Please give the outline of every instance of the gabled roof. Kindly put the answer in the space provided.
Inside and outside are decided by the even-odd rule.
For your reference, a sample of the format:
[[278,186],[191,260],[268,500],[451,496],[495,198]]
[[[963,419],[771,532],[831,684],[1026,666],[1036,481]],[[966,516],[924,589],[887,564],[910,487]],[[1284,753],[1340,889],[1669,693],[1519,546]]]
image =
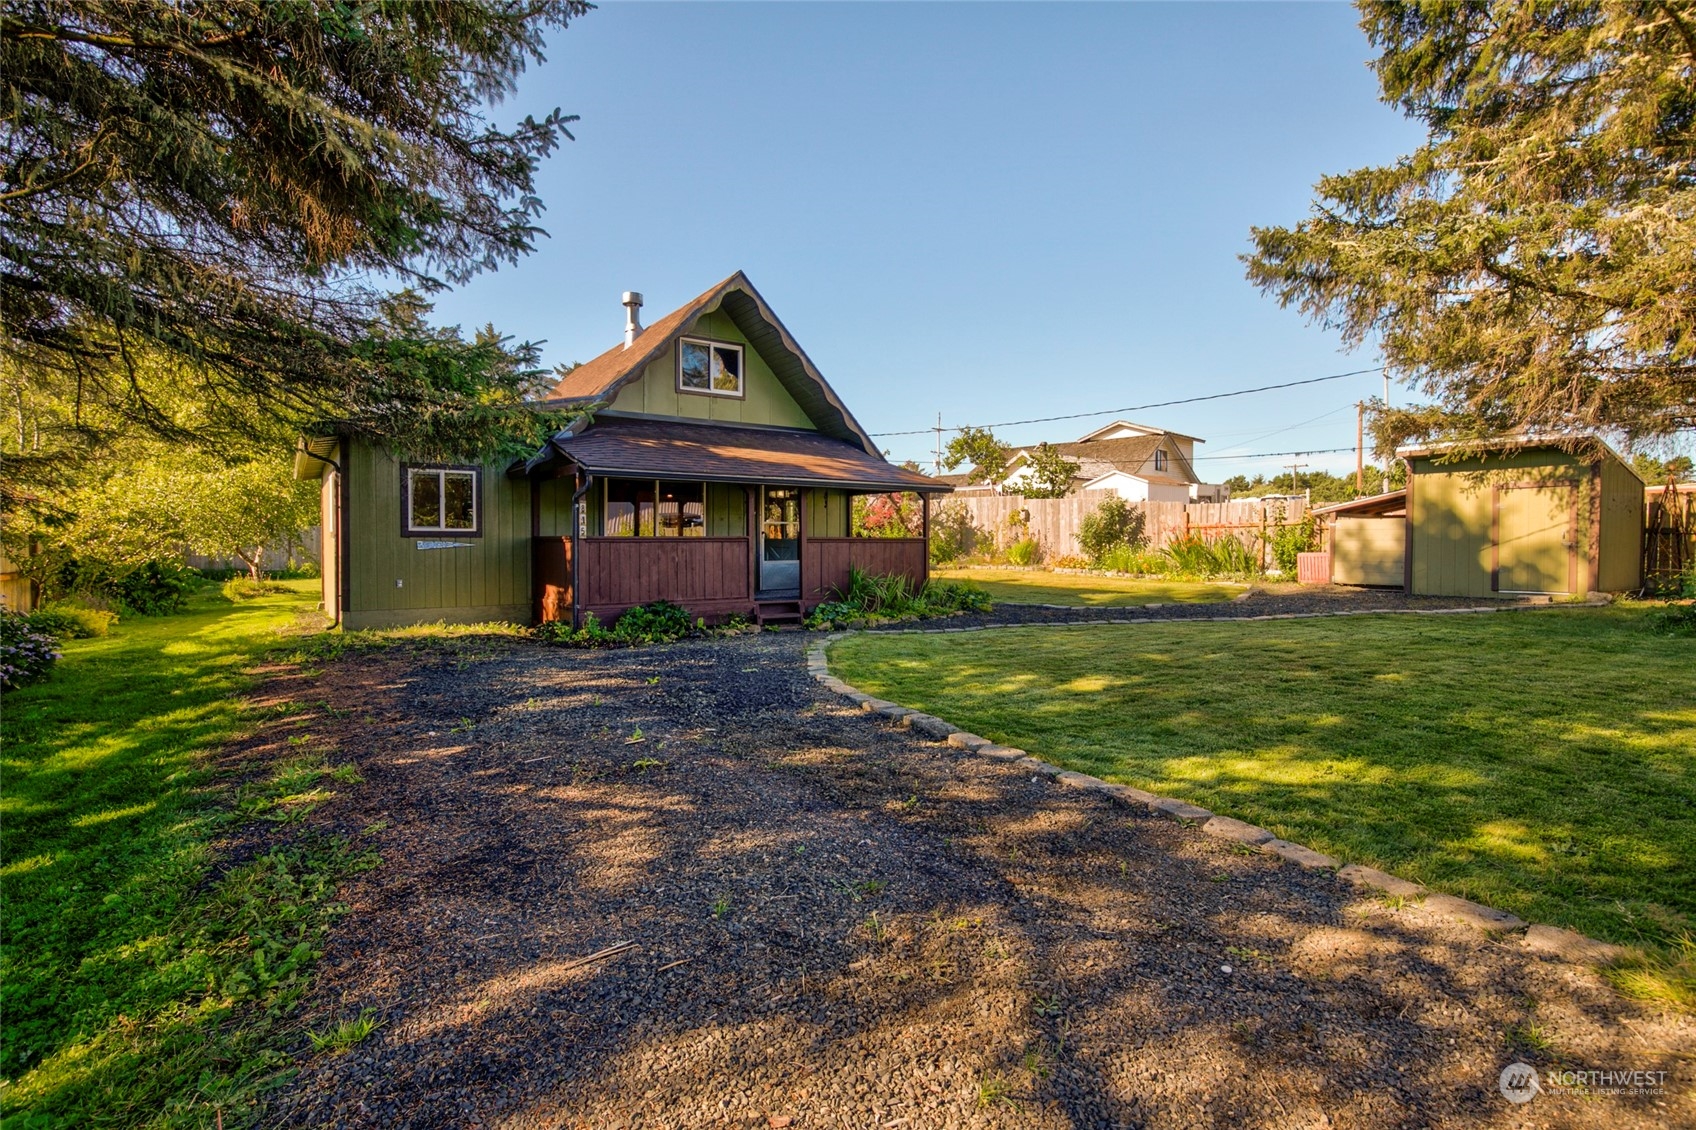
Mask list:
[[647,365],[659,357],[703,315],[717,309],[729,316],[809,419],[823,434],[856,443],[869,454],[879,454],[877,447],[745,275],[739,271],[644,329],[628,347],[622,342],[562,377],[545,401],[551,408],[610,403],[622,387],[641,377]]
[[[1093,481],[1109,473],[1116,471],[1151,481],[1179,482],[1188,483],[1188,479],[1167,478],[1156,472],[1142,470],[1170,432],[1107,440],[1082,440],[1074,442],[1050,444],[1050,448],[1066,458],[1081,464],[1078,477],[1088,481]],[[1009,459],[1010,466],[1029,456],[1038,444],[1015,448]],[[1179,465],[1183,463],[1181,453],[1177,453]]]
[[[951,486],[926,475],[897,466],[851,442],[804,430],[700,424],[671,420],[619,416],[600,418],[579,434],[560,432],[549,447],[591,475],[804,486],[824,485],[878,492],[891,491],[946,493]],[[546,459],[540,455],[531,465]]]
[[1200,438],[1120,419],[1098,428],[1080,438],[1078,442],[1099,442],[1095,439],[1104,433],[1120,428],[1133,429],[1145,435],[1167,435],[1200,443],[1206,442]]

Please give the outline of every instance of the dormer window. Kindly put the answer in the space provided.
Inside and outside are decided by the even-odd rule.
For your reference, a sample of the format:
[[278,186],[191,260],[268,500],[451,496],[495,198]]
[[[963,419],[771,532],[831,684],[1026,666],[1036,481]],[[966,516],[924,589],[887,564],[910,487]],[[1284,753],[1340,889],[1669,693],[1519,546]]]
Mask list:
[[1168,469],[1168,454],[1166,450],[1157,448],[1154,454],[1154,469],[1157,471],[1164,471]]
[[743,349],[737,344],[690,339],[685,338],[679,344],[678,391],[740,398],[743,394]]

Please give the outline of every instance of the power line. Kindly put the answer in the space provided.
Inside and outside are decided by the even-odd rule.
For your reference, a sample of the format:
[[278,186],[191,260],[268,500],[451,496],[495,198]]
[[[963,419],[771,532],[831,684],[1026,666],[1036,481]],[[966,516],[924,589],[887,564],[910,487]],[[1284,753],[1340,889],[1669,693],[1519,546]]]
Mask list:
[[1266,453],[1242,454],[1224,454],[1200,456],[1195,457],[1194,461],[1226,459],[1241,460],[1275,457],[1329,454],[1354,451],[1355,447],[1349,446],[1340,448],[1326,449],[1313,449]]
[[[1112,409],[977,425],[962,425],[949,430],[960,431],[965,427],[999,428],[1142,411],[1150,409],[1208,401],[1313,384],[1382,371],[1380,366],[1306,379],[1220,393]],[[882,437],[930,434],[936,430],[931,428],[870,434],[874,437]]]

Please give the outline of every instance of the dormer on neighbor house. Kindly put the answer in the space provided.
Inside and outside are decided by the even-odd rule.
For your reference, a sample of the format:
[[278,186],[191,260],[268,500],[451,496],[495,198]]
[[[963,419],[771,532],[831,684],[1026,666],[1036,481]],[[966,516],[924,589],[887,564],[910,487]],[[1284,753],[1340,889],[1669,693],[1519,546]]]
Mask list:
[[[1089,433],[1076,441],[1050,445],[1063,457],[1079,464],[1071,491],[1112,489],[1129,501],[1226,501],[1229,492],[1221,485],[1203,483],[1194,468],[1194,445],[1204,440],[1126,421],[1117,421]],[[1016,448],[1009,459],[1010,472],[1001,487],[1006,492],[1016,492],[1028,475],[1029,458],[1036,445]]]

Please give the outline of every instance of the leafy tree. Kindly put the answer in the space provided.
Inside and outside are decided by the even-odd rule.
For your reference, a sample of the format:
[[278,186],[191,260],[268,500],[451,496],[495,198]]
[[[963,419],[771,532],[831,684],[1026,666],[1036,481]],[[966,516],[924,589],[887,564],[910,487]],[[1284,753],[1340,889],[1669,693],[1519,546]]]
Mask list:
[[1427,127],[1427,144],[1392,165],[1325,177],[1319,183],[1311,217],[1294,226],[1255,228],[1247,275],[1265,292],[1342,332],[1353,346],[1375,339],[1393,371],[1434,399],[1430,410],[1377,412],[1373,430],[1381,453],[1414,436],[1472,441],[1507,432],[1610,429],[1634,438],[1664,436],[1696,424],[1696,6],[1685,1],[1571,0],[1533,4],[1359,0],[1362,27],[1380,55],[1374,65],[1385,97]]
[[963,464],[970,464],[968,483],[996,485],[1005,480],[1011,448],[996,438],[990,430],[967,426],[949,441],[942,460],[944,466],[951,472]]
[[1696,467],[1689,455],[1677,455],[1663,459],[1644,453],[1633,454],[1631,462],[1633,467],[1646,483],[1653,485],[1665,484],[1669,478],[1682,482],[1690,480]]
[[1109,552],[1120,547],[1138,548],[1144,543],[1145,515],[1142,509],[1133,507],[1123,498],[1115,496],[1105,500],[1080,522],[1076,536],[1077,542],[1092,564],[1099,565]]
[[1027,498],[1060,498],[1069,493],[1073,481],[1082,464],[1067,459],[1055,448],[1045,442],[1027,452],[1027,476],[1021,486],[1021,493]]
[[[503,130],[485,120],[485,107],[510,92],[518,74],[541,55],[542,32],[586,10],[581,0],[496,0],[378,4],[223,2],[184,4],[155,0],[8,0],[0,18],[0,298],[7,312],[0,347],[10,382],[44,389],[66,412],[39,419],[7,468],[15,482],[50,482],[56,468],[127,430],[227,452],[276,425],[346,424],[395,445],[450,437],[462,454],[513,438],[490,432],[495,406],[511,398],[507,385],[476,386],[482,371],[442,365],[438,338],[402,348],[380,294],[361,279],[385,276],[424,293],[525,255],[538,235],[534,174],[539,160],[570,134],[559,111]],[[174,413],[167,402],[186,397],[198,411]],[[454,416],[475,405],[468,428],[459,432]]]
[[25,538],[37,545],[38,553],[17,557],[49,590],[123,576],[150,563],[175,560],[187,552],[240,559],[257,580],[265,548],[290,544],[301,532],[318,521],[318,492],[315,484],[293,480],[289,463],[277,458],[231,465],[215,457],[158,449],[100,480],[64,494],[57,515],[30,528]]

